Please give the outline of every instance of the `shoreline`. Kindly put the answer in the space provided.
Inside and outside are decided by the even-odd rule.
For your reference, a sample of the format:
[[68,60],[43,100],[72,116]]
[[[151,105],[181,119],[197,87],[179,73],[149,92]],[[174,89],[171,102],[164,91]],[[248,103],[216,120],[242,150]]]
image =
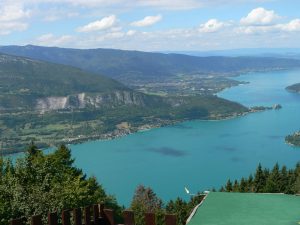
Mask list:
[[[107,141],[116,139],[124,137],[131,134],[142,132],[146,132],[156,128],[160,128],[174,125],[186,122],[195,121],[201,121],[216,122],[229,120],[239,118],[245,116],[249,115],[247,114],[262,112],[270,110],[274,110],[274,108],[265,106],[260,107],[262,108],[256,107],[247,107],[248,111],[242,113],[238,113],[235,115],[225,116],[216,118],[198,119],[190,119],[174,121],[167,121],[162,124],[145,124],[135,128],[134,130],[126,129],[125,132],[118,133],[117,135],[113,135],[114,131],[106,134],[102,134],[99,136],[108,136],[110,137],[87,138],[87,140],[86,141],[81,139],[75,140],[74,142],[68,143],[66,144],[72,144],[74,145],[81,144],[88,141]],[[232,88],[237,87],[241,85],[245,85],[249,83],[251,83],[247,81],[242,81],[244,82],[235,86],[225,88],[215,94],[219,97],[218,94],[219,93]],[[230,76],[231,77],[238,77],[249,74],[250,74],[256,71],[249,71],[247,72]],[[285,69],[280,68],[276,68],[276,69],[266,71],[264,70],[258,72],[273,72],[285,70]]]
[[[181,123],[196,121],[203,122],[218,122],[230,120],[246,116],[252,113],[262,112],[268,110],[251,111],[251,109],[248,110],[250,111],[234,115],[228,116],[224,116],[224,118],[210,119],[192,119],[194,120],[185,119],[187,120],[170,121],[160,124],[148,124],[142,125],[131,130],[130,129],[116,130],[113,131],[109,133],[89,136],[90,137],[83,137],[73,138],[72,140],[64,141],[61,142],[47,147],[41,147],[41,150],[46,150],[50,148],[55,148],[62,144],[69,145],[77,145],[85,143],[91,141],[108,141],[116,139],[122,138],[129,135],[138,133],[147,132],[157,128],[161,128],[171,126],[177,125]],[[9,152],[3,154],[3,156],[7,156],[16,154],[23,153],[26,151],[24,150],[21,151]]]
[[[172,121],[162,121],[162,123],[148,124],[141,125],[141,126],[123,129],[117,129],[113,131],[108,133],[88,136],[83,135],[79,135],[78,137],[73,138],[65,139],[50,146],[38,147],[42,150],[46,150],[50,148],[55,148],[62,144],[69,145],[76,145],[85,143],[91,141],[108,141],[124,137],[132,134],[145,132],[150,131],[157,128],[161,128],[175,125],[186,122],[198,121],[203,122],[207,121],[208,122],[214,122],[225,121],[234,119],[242,117],[252,113],[263,112],[271,109],[267,108],[261,110],[251,110],[251,108],[248,108],[248,111],[241,113],[237,113],[234,115],[230,115],[218,117],[214,117],[205,119],[187,119]],[[4,151],[2,152],[2,156],[6,156],[13,155],[26,152],[24,148],[23,150],[17,150],[12,152]]]
[[[213,116],[203,119],[186,119],[170,121],[159,121],[155,123],[151,124],[144,124],[136,127],[132,127],[121,129],[116,129],[107,133],[100,134],[82,135],[78,135],[78,137],[68,138],[63,139],[57,142],[52,145],[39,147],[43,150],[59,146],[61,144],[71,145],[75,145],[85,143],[91,141],[107,141],[116,139],[124,137],[131,134],[142,132],[146,132],[156,128],[160,128],[164,127],[171,126],[185,122],[196,121],[200,121],[205,122],[203,121],[213,122],[224,121],[238,118],[247,115],[251,113],[261,112],[272,109],[269,107],[262,107],[262,109],[255,109],[252,107],[247,107],[249,110],[242,113],[238,113],[231,115],[217,116]],[[7,155],[11,155],[21,153],[25,151],[25,149],[20,150],[10,151],[3,151],[2,155],[6,156]],[[249,74],[253,73],[255,71],[249,71],[239,74],[235,74],[229,77],[238,77]],[[235,86],[225,88],[222,90],[216,93],[216,95],[224,91],[238,86],[246,84],[250,82],[245,81],[245,83],[242,83]],[[274,72],[283,70],[285,69],[277,68],[276,69],[265,71],[258,71],[261,72]]]
[[[54,144],[50,146],[38,147],[42,150],[46,150],[50,148],[55,148],[62,144],[69,145],[76,145],[84,143],[91,141],[107,141],[116,139],[124,137],[132,134],[145,132],[150,131],[157,128],[161,128],[175,125],[186,122],[197,121],[211,121],[209,122],[216,121],[214,122],[220,121],[224,121],[237,118],[248,115],[248,114],[252,113],[254,113],[249,110],[248,112],[241,113],[236,115],[226,116],[224,116],[224,118],[219,117],[221,118],[212,119],[214,118],[202,119],[191,119],[193,120],[187,119],[185,120],[167,121],[162,122],[164,123],[146,124],[142,125],[138,127],[134,127],[131,129],[118,129],[108,133],[96,135],[87,136],[81,135],[79,135],[80,137],[71,138],[63,140]],[[18,150],[10,152],[6,151],[2,151],[2,156],[6,156],[13,155],[26,152],[24,148],[23,150],[18,151]]]

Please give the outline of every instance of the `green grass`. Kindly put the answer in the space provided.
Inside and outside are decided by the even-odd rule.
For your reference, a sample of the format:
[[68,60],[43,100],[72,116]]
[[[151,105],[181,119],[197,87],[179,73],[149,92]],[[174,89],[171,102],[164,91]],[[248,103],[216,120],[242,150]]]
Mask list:
[[296,196],[277,194],[266,194],[244,193],[218,193],[210,192],[203,204],[198,209],[191,221],[188,225],[295,225],[300,223],[300,196]]

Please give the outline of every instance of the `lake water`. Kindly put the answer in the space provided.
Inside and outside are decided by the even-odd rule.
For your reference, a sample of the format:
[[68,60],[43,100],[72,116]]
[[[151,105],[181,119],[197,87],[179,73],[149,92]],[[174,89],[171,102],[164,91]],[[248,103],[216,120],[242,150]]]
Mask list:
[[94,141],[78,145],[71,146],[73,154],[76,159],[75,164],[82,169],[89,175],[94,175],[104,187],[108,193],[115,195],[120,203],[128,205],[133,195],[136,186],[140,184],[151,186],[162,199],[167,200],[177,197],[188,198],[184,191],[186,185],[192,192],[208,190],[213,187],[217,188],[226,183],[228,178],[233,179],[248,175],[255,170],[259,162],[268,167],[272,167],[276,162],[292,167],[300,160],[300,150],[285,144],[284,137],[300,128],[300,94],[286,92],[285,87],[300,81],[300,70],[296,71],[286,71],[262,73],[254,73],[240,76],[235,79],[251,82],[247,84],[225,90],[219,96],[250,106],[281,104],[283,108],[277,111],[274,110],[250,114],[243,117],[221,121],[194,121],[181,123],[175,126],[153,129],[149,131],[136,133],[119,139],[104,141]]

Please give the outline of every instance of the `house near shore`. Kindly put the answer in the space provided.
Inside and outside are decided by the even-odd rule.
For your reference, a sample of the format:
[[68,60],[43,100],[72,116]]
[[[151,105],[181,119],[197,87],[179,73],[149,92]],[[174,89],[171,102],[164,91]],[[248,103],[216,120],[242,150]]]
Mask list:
[[210,192],[195,210],[188,220],[187,225],[300,225],[300,196],[293,195],[277,194],[243,193],[213,192]]

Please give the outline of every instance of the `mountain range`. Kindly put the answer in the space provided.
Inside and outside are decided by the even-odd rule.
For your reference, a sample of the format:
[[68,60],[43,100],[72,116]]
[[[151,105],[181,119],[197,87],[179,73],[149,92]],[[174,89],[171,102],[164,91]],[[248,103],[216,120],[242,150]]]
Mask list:
[[294,59],[263,57],[244,56],[240,57],[234,57],[214,56],[200,57],[181,54],[170,54],[120,50],[112,49],[77,49],[50,47],[28,45],[26,46],[4,46],[0,47],[0,52],[55,63],[78,67],[86,71],[104,75],[115,79],[129,86],[133,83],[140,82],[146,84],[147,82],[160,81],[180,75],[195,74],[200,77],[205,77],[211,74],[222,76],[230,76],[251,71],[259,71],[279,69],[289,69],[295,67],[300,67],[300,60]]

